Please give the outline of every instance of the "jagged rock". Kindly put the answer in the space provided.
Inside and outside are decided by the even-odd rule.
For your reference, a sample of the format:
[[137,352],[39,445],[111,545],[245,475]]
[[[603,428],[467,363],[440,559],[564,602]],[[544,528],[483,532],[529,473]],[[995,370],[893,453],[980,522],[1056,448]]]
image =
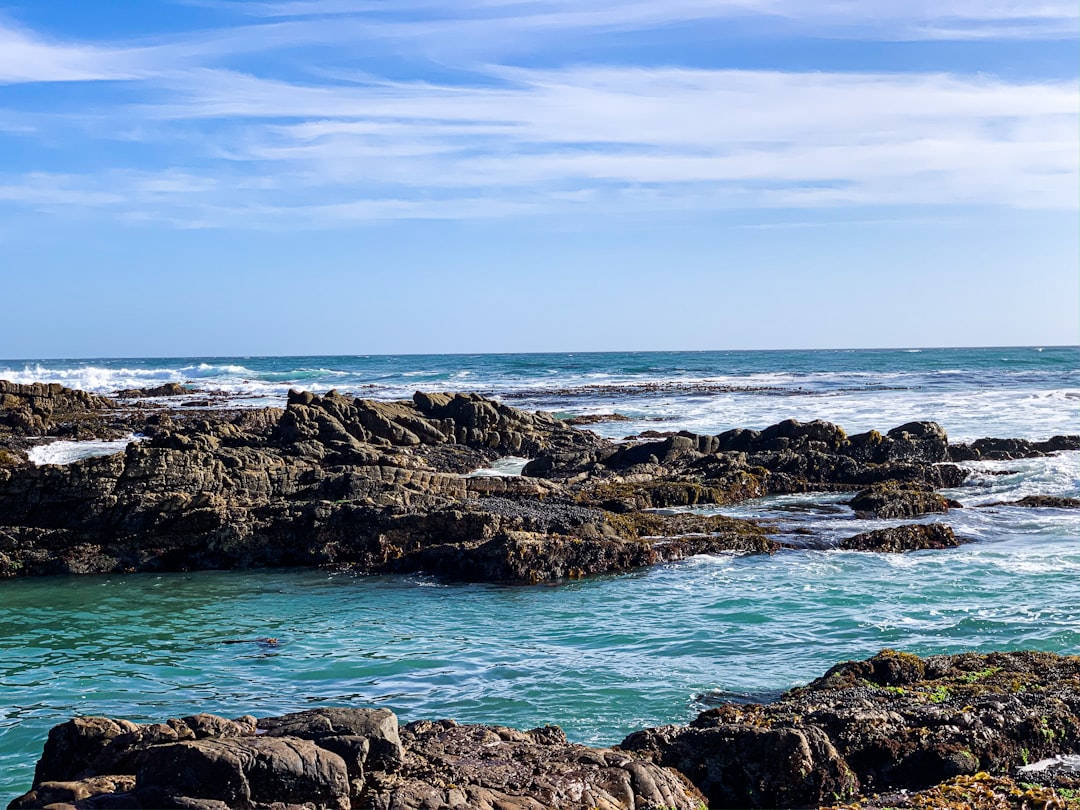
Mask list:
[[818,728],[765,728],[746,723],[721,722],[718,716],[703,717],[687,728],[668,727],[637,732],[624,740],[620,747],[640,753],[650,752],[662,763],[687,776],[706,795],[710,807],[796,807],[817,804],[831,797],[849,797],[858,794],[859,781],[840,756],[824,731]]
[[930,549],[941,549],[955,547],[963,542],[956,537],[951,527],[943,523],[905,525],[886,528],[858,534],[840,541],[839,548],[847,550],[885,552],[900,552]]
[[114,738],[137,730],[136,725],[124,720],[114,720],[102,717],[79,717],[57,726],[50,730],[42,755],[35,769],[35,783],[69,781],[88,768]]
[[[188,727],[193,718],[203,731],[222,730],[194,739],[164,739],[148,744],[149,734],[126,733],[111,738],[112,756],[98,758],[69,781],[35,779],[32,789],[9,805],[18,810],[91,799],[96,808],[176,808],[268,810],[285,806],[337,809],[362,808],[533,808],[561,807],[576,810],[631,808],[700,809],[703,797],[682,775],[627,753],[570,744],[558,727],[547,727],[524,732],[498,726],[458,725],[452,721],[419,721],[399,730],[397,718],[388,710],[331,708],[257,720],[261,734],[236,735],[234,723],[245,729],[248,723],[205,715],[135,728],[139,731]],[[95,717],[103,724],[134,725]]]
[[184,396],[193,393],[193,390],[186,388],[178,383],[170,382],[155,387],[145,388],[125,389],[117,391],[115,397],[122,399],[147,398],[169,397]]
[[922,489],[905,488],[892,483],[875,485],[857,494],[848,503],[856,513],[881,518],[899,518],[912,517],[926,514],[947,512],[950,506],[956,506],[938,493]]
[[0,438],[6,436],[98,436],[102,438],[115,438],[116,430],[107,430],[107,412],[115,408],[115,403],[104,397],[77,390],[69,389],[57,384],[19,384],[0,379]]
[[183,807],[189,799],[219,801],[230,807],[255,807],[279,803],[295,805],[305,803],[316,807],[343,810],[350,810],[350,784],[345,763],[339,756],[307,740],[291,738],[226,737],[155,745],[141,751],[133,793],[142,807]]
[[1024,497],[1018,500],[1009,502],[997,502],[983,505],[986,507],[997,506],[1017,506],[1035,508],[1080,509],[1080,499],[1067,497],[1039,495],[1033,495]]
[[[1080,752],[1080,657],[1028,652],[919,657],[887,650],[865,661],[842,663],[807,686],[786,692],[775,704],[728,704],[702,713],[690,726],[649,729],[630,735],[621,746],[683,771],[708,796],[710,808],[803,806],[899,789],[920,790],[956,777],[986,771],[1002,773],[1024,761]],[[781,744],[793,753],[788,760],[775,755]]]
[[[379,402],[329,392],[323,396],[292,390],[286,409],[190,414],[180,411],[149,414],[139,426],[148,438],[118,454],[62,466],[0,465],[0,575],[323,565],[373,572],[428,570],[468,579],[540,581],[627,569],[693,553],[727,550],[767,552],[773,548],[748,521],[714,530],[658,525],[645,536],[639,531],[644,510],[737,502],[770,494],[863,489],[851,506],[883,518],[944,511],[950,504],[932,490],[960,485],[967,472],[943,462],[946,434],[935,423],[913,422],[890,431],[849,437],[833,423],[787,420],[762,431],[736,430],[710,437],[682,431],[637,444],[618,444],[574,428],[545,413],[526,413],[474,394],[416,393],[411,401]],[[509,453],[534,457],[520,477],[463,477]],[[71,393],[56,386],[7,388],[62,401]]]
[[1008,460],[1037,457],[1068,450],[1080,450],[1080,436],[1075,435],[1059,436],[1040,442],[1034,442],[1022,439],[1008,438],[983,438],[969,444],[958,444],[949,446],[949,454],[952,461],[984,460]]

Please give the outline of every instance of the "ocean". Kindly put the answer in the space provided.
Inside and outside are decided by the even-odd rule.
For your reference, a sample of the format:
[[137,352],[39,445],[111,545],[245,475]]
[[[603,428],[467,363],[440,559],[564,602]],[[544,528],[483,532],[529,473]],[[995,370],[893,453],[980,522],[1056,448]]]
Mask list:
[[[805,547],[771,556],[703,556],[651,569],[551,586],[462,585],[424,576],[378,577],[291,570],[64,577],[0,581],[0,804],[27,789],[48,728],[77,714],[102,714],[146,722],[203,711],[260,716],[331,704],[393,708],[403,720],[444,717],[525,727],[556,723],[576,742],[615,744],[628,732],[648,725],[685,722],[718,700],[764,700],[820,674],[834,663],[894,647],[921,654],[1022,648],[1080,654],[1080,512],[990,505],[1032,494],[1080,497],[1080,452],[1023,461],[965,463],[974,473],[963,487],[946,492],[966,507],[923,520],[943,520],[974,543],[943,551],[880,555],[835,550],[836,541],[883,522],[857,520],[840,493],[772,497],[715,510],[726,514],[767,519],[783,535],[810,529]],[[912,420],[936,420],[955,442],[987,436],[1039,439],[1080,431],[1080,347],[815,351],[186,358],[83,360],[0,360],[0,380],[53,382],[103,393],[176,381],[216,394],[213,400],[241,408],[282,404],[289,387],[383,399],[407,398],[416,390],[479,391],[515,406],[573,416],[619,413],[625,420],[599,422],[588,428],[613,439],[648,430],[716,433],[735,427],[763,428],[783,419],[827,419],[852,432],[888,429]],[[116,448],[85,446],[42,460],[64,460]]]

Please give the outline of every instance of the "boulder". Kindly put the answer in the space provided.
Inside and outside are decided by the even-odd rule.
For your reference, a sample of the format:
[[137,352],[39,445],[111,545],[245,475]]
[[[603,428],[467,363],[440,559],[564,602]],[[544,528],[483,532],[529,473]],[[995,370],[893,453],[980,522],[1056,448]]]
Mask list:
[[929,524],[914,524],[885,528],[862,533],[842,540],[838,547],[845,550],[884,552],[901,552],[918,550],[951,548],[960,545],[962,541],[956,537],[951,527],[945,524],[933,523]]
[[858,514],[880,518],[900,518],[913,517],[925,514],[947,512],[950,506],[958,506],[936,492],[923,489],[909,488],[893,482],[878,484],[860,492],[847,503]]

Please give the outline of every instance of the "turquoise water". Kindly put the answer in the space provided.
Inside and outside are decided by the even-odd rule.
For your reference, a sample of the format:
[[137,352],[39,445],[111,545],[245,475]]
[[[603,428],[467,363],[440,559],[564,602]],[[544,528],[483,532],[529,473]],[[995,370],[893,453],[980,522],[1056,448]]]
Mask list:
[[[988,506],[1028,494],[1080,496],[1080,452],[1050,458],[970,465],[973,477],[952,495],[967,505],[944,518],[973,543],[950,551],[891,556],[832,551],[836,540],[865,529],[836,494],[769,498],[721,510],[728,514],[769,518],[784,535],[811,527],[810,548],[764,557],[703,557],[632,574],[547,587],[504,587],[448,584],[429,578],[354,577],[302,571],[230,572],[0,581],[0,803],[27,789],[48,728],[75,714],[107,714],[145,722],[202,710],[265,715],[320,705],[376,705],[395,709],[404,720],[443,717],[528,727],[557,722],[577,741],[606,745],[645,725],[686,721],[711,701],[726,697],[763,699],[818,675],[838,660],[865,657],[888,645],[920,653],[1027,648],[1080,653],[1080,519],[1075,512]],[[598,426],[618,436],[636,427],[759,426],[786,416],[831,418],[848,429],[887,428],[913,418],[936,418],[956,436],[1011,435],[1033,438],[1080,430],[1080,348],[903,352],[677,353],[638,355],[364,358],[250,358],[135,361],[0,361],[0,379],[18,375],[76,385],[75,375],[97,376],[97,391],[189,377],[202,366],[206,386],[225,390],[239,402],[275,401],[291,384],[319,389],[338,371],[338,388],[372,396],[401,396],[416,388],[484,388],[515,404],[581,412],[628,411],[638,422]],[[644,381],[683,385],[677,391],[599,390],[598,385],[634,386]],[[771,389],[766,391],[702,391],[692,386],[700,381]],[[322,369],[309,387],[298,369]]]

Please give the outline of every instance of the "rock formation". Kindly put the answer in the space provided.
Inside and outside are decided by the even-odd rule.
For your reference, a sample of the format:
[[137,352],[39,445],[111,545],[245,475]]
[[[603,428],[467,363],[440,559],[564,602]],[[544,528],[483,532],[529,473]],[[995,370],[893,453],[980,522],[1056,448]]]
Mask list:
[[[475,394],[416,393],[411,402],[381,402],[329,393],[290,392],[286,409],[184,412],[122,410],[109,400],[55,386],[4,384],[0,422],[25,445],[27,429],[64,435],[137,429],[147,437],[121,453],[60,466],[27,464],[14,444],[0,459],[0,576],[58,573],[148,571],[265,566],[335,566],[367,572],[429,571],[466,580],[534,582],[624,570],[704,552],[771,553],[780,543],[754,522],[698,513],[660,514],[649,510],[705,504],[728,504],[764,495],[818,491],[860,491],[849,503],[857,513],[879,518],[909,517],[959,507],[934,490],[961,484],[968,472],[947,460],[954,456],[944,431],[932,422],[913,422],[886,432],[849,435],[832,423],[785,421],[761,431],[733,430],[717,435],[655,434],[645,441],[616,443],[570,426],[545,413],[527,413]],[[506,455],[531,457],[522,477],[468,476],[470,472]],[[1080,444],[1076,437],[1061,437],[1029,447],[1009,445],[1013,452],[1039,453]]]
[[1067,788],[1069,777],[1050,774],[1041,784],[1016,789],[1016,768],[1029,761],[1080,752],[1080,658],[1028,652],[919,657],[887,650],[867,660],[840,664],[815,681],[765,705],[726,704],[702,713],[689,725],[646,729],[632,734],[617,748],[596,749],[570,743],[556,726],[522,731],[499,726],[459,725],[450,720],[414,722],[399,728],[397,717],[385,709],[318,709],[258,720],[249,716],[230,720],[206,713],[145,726],[101,717],[79,717],[51,729],[30,791],[10,803],[11,810],[64,806],[68,808],[186,808],[190,810],[258,810],[284,807],[397,810],[541,810],[545,808],[631,810],[818,806],[859,801],[854,806],[940,807],[941,798],[998,796],[1003,801],[980,806],[1005,808],[1012,788],[1048,803],[1026,806],[1062,807],[1056,788]]

